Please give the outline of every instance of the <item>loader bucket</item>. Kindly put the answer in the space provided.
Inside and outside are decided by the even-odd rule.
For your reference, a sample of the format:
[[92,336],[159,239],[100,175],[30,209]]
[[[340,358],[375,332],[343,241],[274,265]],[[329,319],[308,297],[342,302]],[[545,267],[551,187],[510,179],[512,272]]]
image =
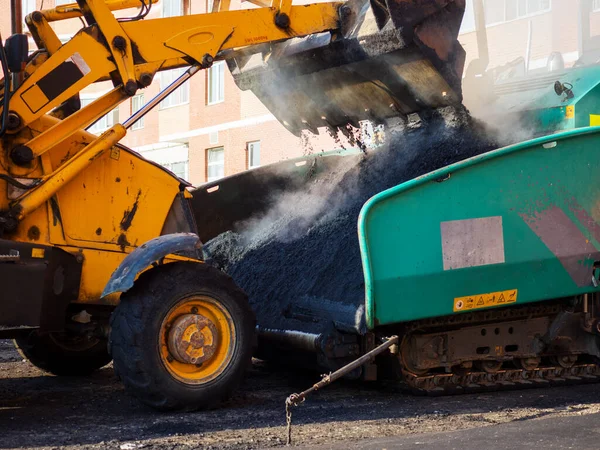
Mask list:
[[228,58],[228,66],[239,89],[252,91],[259,99],[288,130],[297,135],[306,128],[314,132],[320,127],[339,128],[365,120],[381,123],[392,117],[403,116],[426,109],[458,104],[462,101],[461,81],[466,54],[457,39],[465,8],[465,0],[370,0],[351,0],[341,7],[342,26],[339,34],[324,33],[274,44],[260,53],[239,55]]

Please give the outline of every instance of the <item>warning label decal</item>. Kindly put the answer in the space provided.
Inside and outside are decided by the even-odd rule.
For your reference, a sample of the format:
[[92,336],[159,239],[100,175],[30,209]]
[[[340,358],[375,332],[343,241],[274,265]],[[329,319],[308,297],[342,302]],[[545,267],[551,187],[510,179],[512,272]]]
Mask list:
[[483,308],[506,305],[517,301],[517,289],[513,290],[510,290],[463,297],[454,298],[454,312],[460,312]]

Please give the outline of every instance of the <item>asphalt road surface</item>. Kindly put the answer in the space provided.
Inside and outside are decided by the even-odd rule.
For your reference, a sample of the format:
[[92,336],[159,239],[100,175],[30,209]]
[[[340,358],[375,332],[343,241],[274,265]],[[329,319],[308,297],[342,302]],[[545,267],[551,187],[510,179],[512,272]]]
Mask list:
[[600,414],[590,414],[567,417],[559,417],[523,420],[510,423],[480,428],[474,428],[446,433],[430,433],[413,436],[390,437],[381,439],[374,439],[333,445],[319,446],[318,449],[347,450],[357,449],[370,450],[392,450],[396,449],[409,450],[439,449],[448,450],[505,450],[510,449],[563,450],[567,449],[590,450],[596,450],[600,448]]
[[[125,392],[110,365],[89,377],[81,378],[57,377],[44,374],[22,358],[8,341],[0,341],[0,449],[20,448],[86,450],[124,450],[147,449],[184,450],[193,449],[234,450],[264,448],[285,448],[286,435],[284,401],[289,394],[305,389],[316,381],[317,375],[257,362],[234,397],[218,409],[191,413],[159,413],[145,407]],[[600,384],[596,384],[430,398],[411,395],[400,386],[350,382],[341,380],[314,395],[294,410],[293,445],[299,448],[370,449],[412,448],[425,449],[493,449],[534,448],[544,450],[557,448],[600,449],[600,437],[595,428],[600,416]]]

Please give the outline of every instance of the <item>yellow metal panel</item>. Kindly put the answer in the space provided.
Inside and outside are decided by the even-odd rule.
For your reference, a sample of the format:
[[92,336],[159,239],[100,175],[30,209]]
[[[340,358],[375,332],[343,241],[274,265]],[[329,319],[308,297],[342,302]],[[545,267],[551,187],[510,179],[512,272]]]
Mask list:
[[566,107],[566,111],[565,115],[566,119],[571,119],[575,118],[575,106],[573,105],[571,105]]
[[600,126],[600,115],[592,115],[591,113],[590,118],[590,126]]
[[179,190],[179,181],[167,172],[137,155],[121,149],[119,159],[113,159],[108,151],[92,164],[89,169],[81,173],[57,194],[67,241],[74,245],[88,246],[102,243],[107,244],[116,251],[141,244],[155,237],[159,236],[172,203]]
[[274,22],[276,8],[262,8],[221,12],[217,14],[204,14],[121,23],[123,28],[132,41],[136,43],[143,58],[149,62],[184,56],[188,50],[195,55],[203,53],[203,45],[212,46],[207,42],[189,42],[185,49],[181,48],[179,52],[157,43],[167,42],[175,36],[187,33],[191,36],[196,35],[196,30],[206,27],[233,27],[235,31],[220,48],[221,50],[235,48],[310,34],[317,32],[337,29],[339,25],[337,9],[343,2],[335,2],[293,6],[290,11],[290,30],[279,29]]
[[[62,249],[73,254],[83,254],[82,276],[78,301],[80,303],[117,305],[119,301],[120,294],[116,293],[100,299],[101,294],[114,270],[119,266],[128,253],[124,252],[115,252],[92,249],[88,248],[68,247],[62,247]],[[164,260],[167,263],[184,260],[189,262],[189,258],[177,257],[171,257]]]
[[[47,21],[54,21],[80,17],[83,15],[77,3],[70,3],[68,4],[60,5],[53,9],[45,10],[41,11]],[[107,7],[112,11],[133,8],[140,8],[140,0],[105,0]],[[158,0],[151,0],[151,3],[156,3]]]
[[[95,304],[100,303],[117,305],[120,294],[115,294],[108,296],[100,301],[100,296],[105,286],[113,272],[127,255],[127,253],[113,252],[90,249],[81,249],[83,256],[82,276],[78,301],[84,303],[90,303]],[[79,248],[65,248],[65,250],[75,253],[79,252]]]
[[22,99],[32,112],[37,112],[42,108],[50,101],[42,91],[38,85],[34,85],[20,95]]
[[79,130],[86,127],[107,113],[114,109],[115,105],[127,98],[120,88],[116,88],[94,101],[86,107],[78,111],[67,118],[58,122],[50,128],[45,131],[28,142],[27,145],[32,151],[34,156],[38,156],[53,147],[63,143],[65,139],[74,134]]
[[126,131],[122,125],[118,124],[105,132],[64,165],[65,166],[59,168],[43,179],[43,181],[34,188],[26,192],[18,199],[19,213],[17,217],[20,220],[46,202],[62,188],[66,186],[80,173],[104,153],[109,148],[116,144],[125,135]]
[[[110,60],[110,54],[103,45],[92,36],[86,33],[79,33],[57,51],[40,67],[27,78],[11,98],[11,110],[20,116],[24,124],[29,124],[51,109],[58,106],[90,84],[94,82],[100,77],[114,70],[115,66]],[[39,110],[31,110],[21,97],[28,90],[60,65],[75,55],[82,68],[83,77],[68,87],[59,95]],[[33,97],[30,101],[34,101]]]

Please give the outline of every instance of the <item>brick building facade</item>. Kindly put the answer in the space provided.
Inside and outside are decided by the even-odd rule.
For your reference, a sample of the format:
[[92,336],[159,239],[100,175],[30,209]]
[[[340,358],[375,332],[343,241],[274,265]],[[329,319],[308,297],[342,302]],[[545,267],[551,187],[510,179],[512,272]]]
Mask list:
[[[310,138],[310,149],[303,145],[302,140],[288,132],[251,93],[239,91],[223,62],[215,64],[210,70],[200,72],[130,130],[123,143],[165,166],[197,185],[209,180],[243,171],[249,168],[299,156],[308,151],[331,150],[336,145],[326,132]],[[491,67],[501,66],[519,57],[526,58],[530,69],[543,69],[552,51],[560,51],[567,65],[573,64],[578,58],[580,50],[578,39],[578,0],[484,0]],[[90,131],[99,132],[118,121],[122,122],[175,78],[176,71],[157,74],[152,85],[121,105],[93,126]],[[159,0],[146,20],[166,15],[205,13],[210,6],[206,0]],[[467,10],[459,39],[467,51],[467,65],[478,56],[472,0],[467,0]],[[80,20],[72,19],[53,25],[60,38],[66,40],[82,26]],[[65,4],[66,0],[22,0],[24,11],[54,7],[54,2]],[[110,89],[110,83],[101,83],[85,90],[81,95],[82,102],[88,102]],[[592,34],[600,33],[600,1],[594,0],[594,11],[591,17]],[[0,30],[5,38],[10,33],[10,16],[5,13],[0,18]],[[9,0],[0,0],[2,11],[9,12]],[[137,11],[120,11],[119,16],[134,16]],[[232,8],[241,8],[240,0],[232,0]]]

